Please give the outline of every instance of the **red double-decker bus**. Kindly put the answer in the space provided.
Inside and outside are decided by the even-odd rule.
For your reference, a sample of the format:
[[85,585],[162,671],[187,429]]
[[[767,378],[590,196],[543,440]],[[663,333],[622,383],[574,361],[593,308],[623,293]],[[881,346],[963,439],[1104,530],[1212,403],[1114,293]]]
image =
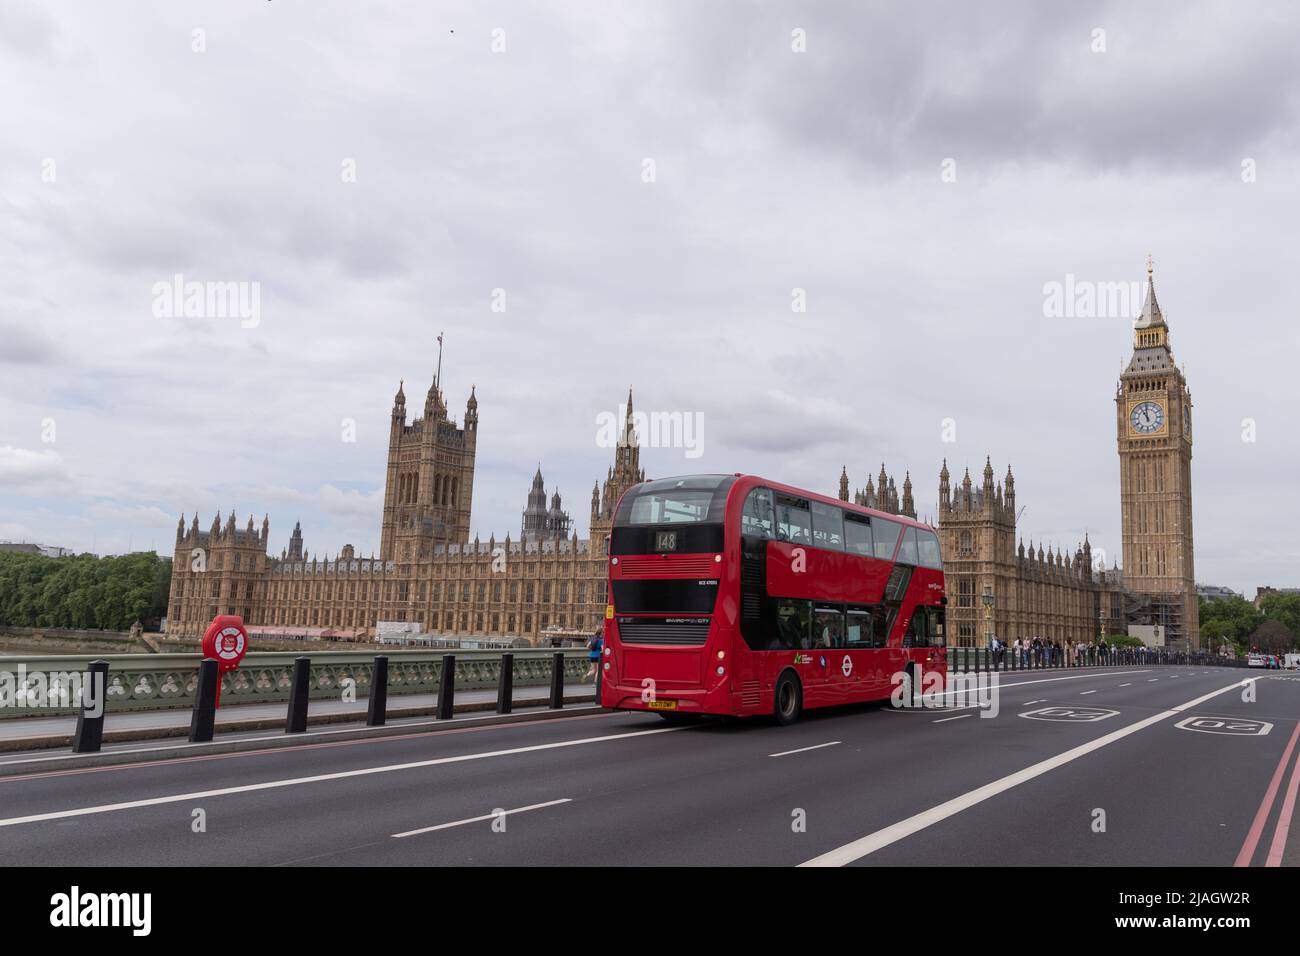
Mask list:
[[895,674],[907,674],[914,690],[933,671],[945,674],[944,581],[938,536],[928,525],[757,477],[738,475],[690,475],[641,483],[626,490],[617,507],[609,545],[610,604],[606,612],[601,701],[609,708],[653,711],[670,720],[688,720],[697,715],[774,715],[782,725],[796,721],[803,709],[888,698],[897,685]]

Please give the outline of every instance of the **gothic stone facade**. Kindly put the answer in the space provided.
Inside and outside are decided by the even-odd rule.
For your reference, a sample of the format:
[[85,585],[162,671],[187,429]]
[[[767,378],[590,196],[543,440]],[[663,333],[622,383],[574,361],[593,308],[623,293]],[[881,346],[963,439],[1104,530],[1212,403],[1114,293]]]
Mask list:
[[236,528],[233,512],[223,525],[218,517],[207,531],[199,531],[197,515],[189,527],[178,524],[168,616],[168,634],[197,638],[216,614],[241,614],[252,634],[316,636],[360,640],[375,636],[377,621],[416,622],[424,634],[539,640],[548,627],[595,633],[601,626],[607,598],[606,555],[614,508],[623,490],[643,479],[629,393],[626,423],[605,481],[592,488],[590,535],[525,541],[467,540],[478,418],[476,397],[471,393],[463,428],[449,421],[436,382],[426,401],[424,418],[407,425],[404,394],[400,386],[393,408],[380,556],[358,557],[349,544],[333,559],[308,554],[298,525],[279,558],[268,555],[269,519],[255,532],[251,516],[245,529]]
[[955,646],[982,646],[986,643],[985,586],[991,586],[994,603],[991,622],[993,633],[1006,642],[1038,636],[1063,643],[1096,640],[1106,617],[1106,633],[1123,632],[1125,608],[1121,574],[1096,567],[1087,535],[1072,555],[1017,540],[1015,479],[1009,466],[1004,480],[995,484],[991,460],[987,459],[981,486],[974,486],[968,469],[958,488],[952,489],[946,460],[939,475],[939,529],[948,600],[946,619],[948,643]]

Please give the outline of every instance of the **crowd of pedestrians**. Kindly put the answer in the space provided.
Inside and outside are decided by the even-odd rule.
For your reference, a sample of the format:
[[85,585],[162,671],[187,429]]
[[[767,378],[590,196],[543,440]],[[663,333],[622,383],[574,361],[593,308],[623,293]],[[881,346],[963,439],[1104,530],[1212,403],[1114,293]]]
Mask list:
[[1048,639],[1040,636],[1017,638],[1009,645],[994,635],[988,645],[988,658],[995,669],[1021,669],[1050,667],[1107,665],[1121,663],[1141,663],[1163,661],[1169,656],[1164,649],[1143,646],[1122,648],[1100,640],[1090,642]]

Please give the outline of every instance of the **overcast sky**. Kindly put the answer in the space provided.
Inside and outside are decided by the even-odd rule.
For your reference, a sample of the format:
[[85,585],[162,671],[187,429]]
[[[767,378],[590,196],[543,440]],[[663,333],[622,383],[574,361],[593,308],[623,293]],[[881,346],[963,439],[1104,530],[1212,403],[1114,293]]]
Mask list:
[[[913,474],[921,516],[935,515],[938,467],[1015,469],[1023,537],[1072,549],[1085,533],[1112,558],[1121,551],[1114,387],[1132,346],[1131,316],[1047,316],[1044,289],[1051,282],[1141,282],[1147,253],[1195,405],[1194,500],[1197,580],[1254,594],[1256,585],[1300,586],[1295,278],[1300,14],[1293,3],[965,4],[635,3],[71,2],[0,2],[0,537],[102,552],[171,548],[178,515],[270,514],[274,554],[300,519],[309,552],[378,548],[389,412],[401,378],[413,413],[422,407],[444,331],[443,385],[458,419],[473,384],[481,404],[473,529],[514,537],[536,465],[586,532],[591,488],[613,460],[596,427],[634,385],[638,410],[687,412],[703,421],[702,455],[658,447],[642,453],[648,475],[746,471],[833,493],[843,464],[857,487],[881,468]],[[257,318],[156,316],[155,285],[178,274],[195,281],[260,283]]]

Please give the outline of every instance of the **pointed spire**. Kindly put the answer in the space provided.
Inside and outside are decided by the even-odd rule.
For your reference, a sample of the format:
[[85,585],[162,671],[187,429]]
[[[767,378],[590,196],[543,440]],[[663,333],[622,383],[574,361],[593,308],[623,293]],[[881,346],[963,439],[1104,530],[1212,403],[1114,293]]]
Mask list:
[[1146,296],[1142,312],[1136,324],[1136,328],[1143,329],[1166,325],[1165,321],[1156,297],[1153,278],[1153,259],[1148,255],[1147,264],[1148,282]]

